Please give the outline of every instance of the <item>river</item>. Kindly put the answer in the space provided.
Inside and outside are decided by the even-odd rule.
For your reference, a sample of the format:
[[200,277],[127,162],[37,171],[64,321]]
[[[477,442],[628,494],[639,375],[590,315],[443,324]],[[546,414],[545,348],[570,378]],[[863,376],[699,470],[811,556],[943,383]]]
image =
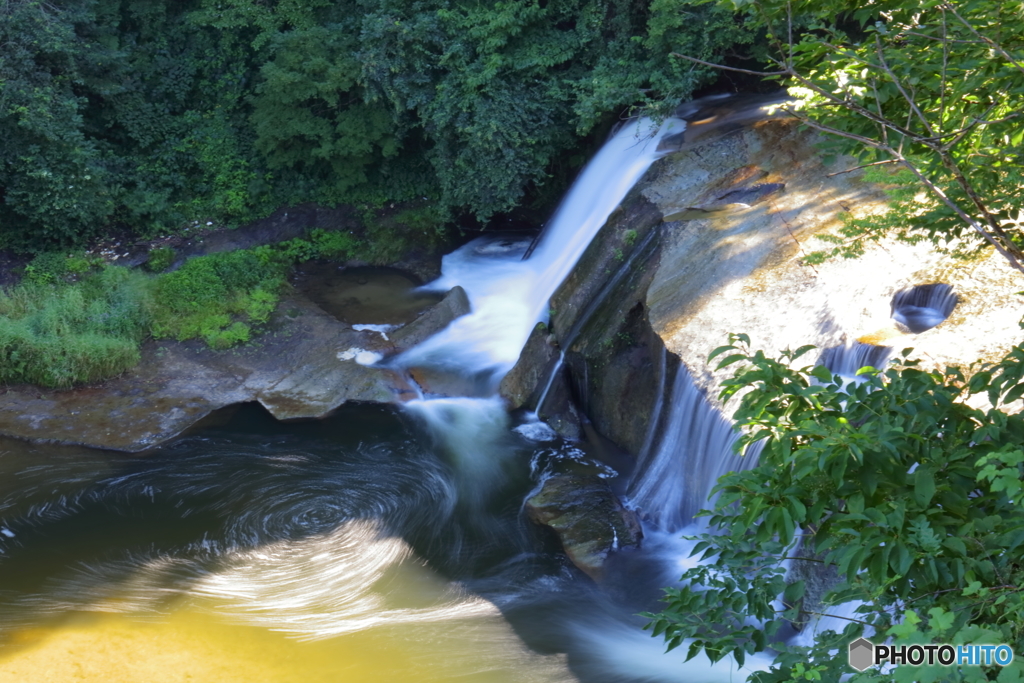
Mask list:
[[[534,324],[546,318],[546,302],[615,207],[656,158],[658,137],[685,124],[671,121],[659,132],[647,122],[632,122],[615,135],[581,175],[528,260],[521,259],[525,247],[486,240],[468,245],[445,259],[445,272],[433,289],[462,285],[474,311],[414,350],[388,362],[392,368],[431,366],[469,378],[473,397],[426,397],[401,406],[347,405],[321,421],[278,423],[256,405],[224,412],[220,424],[192,432],[141,456],[0,441],[0,681],[18,683],[127,681],[166,682],[468,681],[627,683],[633,681],[738,681],[730,661],[711,666],[702,656],[684,664],[686,647],[664,654],[664,643],[643,631],[637,612],[657,608],[660,589],[676,580],[688,561],[688,543],[679,539],[691,510],[665,512],[673,524],[647,528],[643,550],[616,555],[600,587],[571,566],[548,531],[528,522],[521,504],[550,468],[564,465],[604,473],[619,492],[638,491],[649,512],[666,496],[597,461],[584,445],[563,441],[533,422],[508,415],[493,390],[516,358]],[[656,459],[673,457],[663,438],[643,467],[665,483],[668,471]],[[710,472],[689,487],[687,506],[713,483]]]

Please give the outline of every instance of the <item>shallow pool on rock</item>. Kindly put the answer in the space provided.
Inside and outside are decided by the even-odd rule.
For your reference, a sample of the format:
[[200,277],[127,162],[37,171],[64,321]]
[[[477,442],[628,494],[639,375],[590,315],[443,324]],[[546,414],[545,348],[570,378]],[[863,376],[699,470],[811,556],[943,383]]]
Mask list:
[[310,262],[303,265],[300,272],[293,279],[294,284],[326,312],[351,325],[359,324],[398,325],[409,323],[427,308],[436,303],[443,297],[443,293],[416,291],[422,283],[416,276],[398,269],[379,267],[342,267],[332,263]]

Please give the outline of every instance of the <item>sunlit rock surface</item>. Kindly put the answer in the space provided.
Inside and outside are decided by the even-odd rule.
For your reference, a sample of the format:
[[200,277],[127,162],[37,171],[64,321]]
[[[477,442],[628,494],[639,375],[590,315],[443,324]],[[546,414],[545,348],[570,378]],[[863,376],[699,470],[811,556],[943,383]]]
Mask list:
[[[857,172],[832,175],[853,165],[848,160],[826,167],[814,145],[815,138],[792,122],[770,121],[687,154],[674,155],[652,169],[641,192],[670,218],[690,207],[714,207],[759,187],[765,190],[747,207],[665,223],[660,261],[645,300],[653,327],[670,351],[682,357],[701,386],[715,384],[705,358],[733,332],[748,333],[754,346],[772,354],[809,343],[824,348],[858,340],[897,348],[914,347],[917,355],[933,368],[1001,358],[1020,337],[1022,277],[991,250],[973,261],[956,260],[925,243],[911,245],[890,240],[868,246],[864,255],[855,259],[836,258],[814,267],[802,263],[803,255],[829,246],[813,236],[839,230],[843,211],[858,216],[879,212],[884,207],[884,194],[860,180]],[[961,300],[947,321],[920,335],[904,334],[890,317],[893,295],[909,286],[947,282]]]
[[[570,368],[577,402],[599,431],[636,456],[651,439],[651,417],[665,396],[678,358],[715,403],[718,384],[732,369],[714,371],[705,359],[734,332],[749,334],[753,347],[774,356],[781,350],[811,344],[820,349],[805,358],[814,363],[825,349],[856,342],[913,349],[929,369],[1000,359],[1023,336],[1017,323],[1024,314],[1024,279],[990,249],[973,260],[956,259],[924,243],[911,245],[890,240],[870,245],[858,259],[836,258],[816,266],[804,265],[803,256],[829,246],[814,235],[839,231],[842,213],[862,216],[883,211],[886,198],[881,189],[862,181],[860,172],[839,173],[856,165],[848,159],[827,166],[815,144],[819,138],[791,121],[771,120],[657,161],[609,220],[552,301],[552,327]],[[894,295],[914,285],[948,283],[959,300],[948,319],[921,334],[910,334],[906,323],[892,318]],[[641,250],[652,233],[654,244]]]

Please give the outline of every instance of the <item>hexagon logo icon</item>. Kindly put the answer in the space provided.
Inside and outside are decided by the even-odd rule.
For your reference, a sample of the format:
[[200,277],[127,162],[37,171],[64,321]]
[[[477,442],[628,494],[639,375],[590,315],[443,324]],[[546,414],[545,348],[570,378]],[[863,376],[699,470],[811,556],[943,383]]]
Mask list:
[[849,644],[848,651],[848,658],[850,666],[859,672],[862,672],[873,665],[874,656],[873,652],[874,648],[873,643],[864,638],[860,638]]

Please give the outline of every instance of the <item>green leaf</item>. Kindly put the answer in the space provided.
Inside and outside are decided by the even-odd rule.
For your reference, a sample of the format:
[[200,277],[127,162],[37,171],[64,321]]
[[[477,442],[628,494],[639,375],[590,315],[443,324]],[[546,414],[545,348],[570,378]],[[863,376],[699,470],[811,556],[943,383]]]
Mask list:
[[934,476],[930,468],[926,466],[921,466],[914,472],[914,501],[921,507],[927,507],[931,502],[935,493],[935,485]]

